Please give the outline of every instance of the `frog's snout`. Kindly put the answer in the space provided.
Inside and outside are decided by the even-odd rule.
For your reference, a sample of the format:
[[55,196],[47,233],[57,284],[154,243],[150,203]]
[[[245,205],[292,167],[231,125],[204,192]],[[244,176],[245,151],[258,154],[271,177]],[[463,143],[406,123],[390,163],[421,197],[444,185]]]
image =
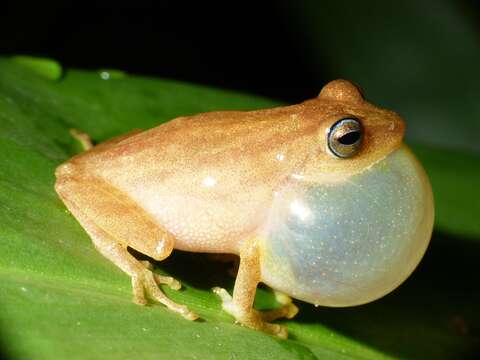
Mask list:
[[389,137],[397,140],[394,142],[397,144],[401,144],[403,140],[405,132],[405,123],[399,115],[395,113],[391,112],[390,111],[390,116],[384,118],[389,120],[387,124],[385,133],[386,137]]
[[390,121],[390,125],[388,129],[392,132],[399,133],[403,137],[405,130],[405,124],[403,120],[397,115],[395,114],[396,115],[392,117]]
[[310,185],[304,188],[294,187],[288,188],[277,197],[272,211],[273,215],[264,234],[262,274],[266,283],[297,298],[316,304],[330,306],[351,306],[370,302],[392,291],[408,277],[419,263],[428,245],[433,227],[434,209],[431,187],[423,168],[405,145],[368,169],[334,185]]

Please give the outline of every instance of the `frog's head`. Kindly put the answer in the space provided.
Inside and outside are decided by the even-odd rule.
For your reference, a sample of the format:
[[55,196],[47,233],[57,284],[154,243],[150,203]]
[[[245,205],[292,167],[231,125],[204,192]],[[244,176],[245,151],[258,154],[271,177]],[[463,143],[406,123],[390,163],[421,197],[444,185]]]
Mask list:
[[384,158],[402,145],[405,127],[404,122],[395,112],[379,108],[367,102],[358,88],[347,80],[335,80],[325,85],[317,98],[305,102],[301,117],[307,121],[318,121],[319,125],[315,141],[317,147],[301,171],[301,175],[307,180],[324,183],[342,180],[363,171],[375,163]]
[[297,298],[316,304],[330,306],[352,306],[372,301],[393,290],[408,277],[420,261],[430,240],[433,224],[434,210],[432,192],[428,179],[421,165],[403,143],[404,123],[397,114],[376,107],[366,102],[358,89],[347,81],[337,80],[325,85],[318,98],[304,102],[303,117],[322,116],[317,148],[311,156],[283,187],[276,191],[269,219],[260,233],[262,278],[266,283]]

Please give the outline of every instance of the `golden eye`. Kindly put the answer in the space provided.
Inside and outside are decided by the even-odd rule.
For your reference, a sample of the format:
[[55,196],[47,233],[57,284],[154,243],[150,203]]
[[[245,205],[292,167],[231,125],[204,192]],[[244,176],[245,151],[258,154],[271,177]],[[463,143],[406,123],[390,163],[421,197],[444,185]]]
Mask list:
[[327,137],[328,147],[335,156],[342,158],[348,158],[354,156],[360,150],[363,138],[363,128],[359,120],[352,118],[345,118],[338,121],[329,129]]

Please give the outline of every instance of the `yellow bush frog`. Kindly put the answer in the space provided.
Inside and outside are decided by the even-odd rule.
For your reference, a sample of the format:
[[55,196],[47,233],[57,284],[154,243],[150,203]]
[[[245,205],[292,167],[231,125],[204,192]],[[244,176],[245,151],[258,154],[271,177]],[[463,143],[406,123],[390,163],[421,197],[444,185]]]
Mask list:
[[[131,277],[135,302],[146,304],[145,292],[191,321],[197,317],[195,313],[167,298],[157,285],[164,283],[176,289],[181,286],[175,279],[152,273],[150,266],[140,262],[126,250],[130,247],[159,261],[169,256],[173,249],[195,252],[237,254],[241,259],[232,297],[222,288],[213,289],[223,300],[223,308],[244,326],[287,337],[285,327],[270,322],[281,317],[292,318],[297,311],[289,296],[319,305],[332,306],[351,306],[372,301],[391,291],[407,278],[421,259],[430,239],[433,223],[433,200],[430,184],[420,164],[402,142],[404,131],[403,120],[393,112],[378,108],[366,102],[357,88],[347,80],[337,80],[325,85],[318,97],[297,105],[254,111],[219,111],[178,118],[150,130],[131,133],[100,144],[74,157],[56,169],[56,190],[68,208],[88,233],[99,251]],[[252,308],[257,285],[260,281],[285,294],[282,308],[260,313]]]

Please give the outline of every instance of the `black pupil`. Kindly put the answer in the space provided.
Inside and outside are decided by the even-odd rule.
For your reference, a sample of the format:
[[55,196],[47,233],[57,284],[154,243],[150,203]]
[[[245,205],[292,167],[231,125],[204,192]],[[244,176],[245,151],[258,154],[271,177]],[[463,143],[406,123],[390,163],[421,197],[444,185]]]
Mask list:
[[356,143],[360,138],[360,132],[358,131],[353,131],[344,135],[338,139],[338,142],[344,145],[352,145]]

